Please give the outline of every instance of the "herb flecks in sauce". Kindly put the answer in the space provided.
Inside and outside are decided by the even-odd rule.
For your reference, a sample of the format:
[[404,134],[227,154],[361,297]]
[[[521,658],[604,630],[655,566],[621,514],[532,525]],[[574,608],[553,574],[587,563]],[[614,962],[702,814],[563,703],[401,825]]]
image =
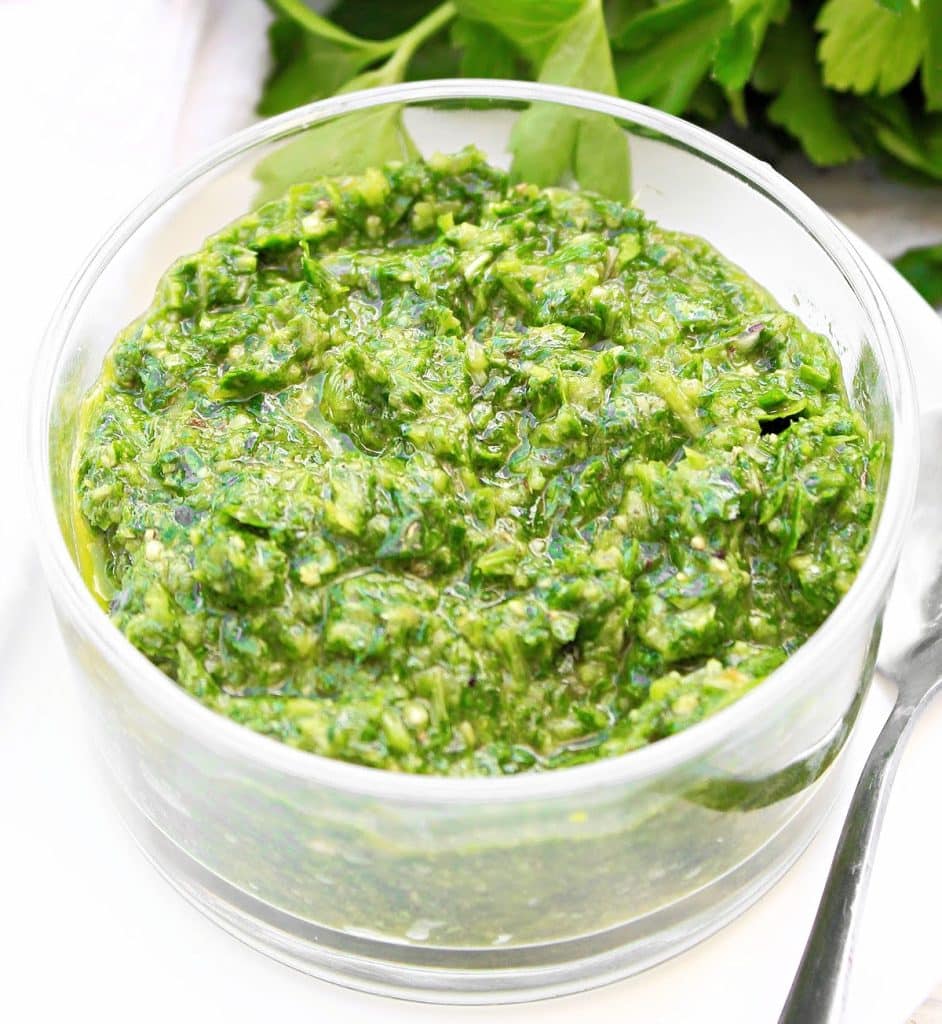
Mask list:
[[515,184],[472,151],[299,186],[225,229],[168,271],[147,314],[119,336],[87,405],[77,476],[81,511],[100,543],[112,618],[129,640],[201,702],[245,725],[306,750],[388,769],[449,774],[496,774],[569,765],[634,749],[691,725],[747,692],[805,640],[849,588],[867,543],[874,504],[873,467],[881,455],[845,398],[833,350],[704,241],[658,228],[636,208],[579,191]]

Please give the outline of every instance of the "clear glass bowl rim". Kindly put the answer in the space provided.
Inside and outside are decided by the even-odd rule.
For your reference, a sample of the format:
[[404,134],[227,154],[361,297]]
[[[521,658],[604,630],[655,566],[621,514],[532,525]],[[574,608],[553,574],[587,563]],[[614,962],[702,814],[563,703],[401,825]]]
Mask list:
[[[774,710],[783,696],[796,687],[820,655],[842,644],[846,625],[874,614],[893,577],[914,498],[918,463],[917,402],[912,372],[897,323],[875,279],[835,220],[771,167],[706,130],[652,108],[594,92],[539,83],[484,79],[446,79],[417,82],[342,94],[262,121],[225,139],[184,170],[166,180],[105,235],[80,268],[52,316],[39,349],[30,386],[27,438],[30,498],[35,539],[49,586],[60,608],[121,673],[122,682],[194,740],[311,784],[407,803],[482,803],[560,799],[606,787],[644,781],[683,765],[728,739],[750,721]],[[893,439],[890,474],[880,520],[869,551],[850,590],[819,629],[783,665],[735,703],[686,730],[626,754],[578,766],[512,776],[458,778],[400,773],[349,763],[289,747],[216,714],[187,693],[131,645],[92,596],[70,556],[58,524],[50,478],[49,428],[54,397],[52,391],[74,320],[99,276],[141,225],[186,186],[259,143],[274,141],[327,118],[387,103],[417,104],[445,100],[552,102],[605,114],[657,132],[743,179],[794,218],[835,263],[862,304],[875,330],[871,340],[891,403]]]

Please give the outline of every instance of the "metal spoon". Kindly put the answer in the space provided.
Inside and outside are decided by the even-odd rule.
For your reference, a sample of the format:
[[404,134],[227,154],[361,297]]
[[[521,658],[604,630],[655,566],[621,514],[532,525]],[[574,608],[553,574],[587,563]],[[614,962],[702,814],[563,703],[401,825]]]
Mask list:
[[853,943],[876,850],[876,841],[905,740],[918,717],[939,690],[942,679],[942,423],[942,411],[923,418],[921,443],[922,463],[912,527],[904,549],[885,619],[885,638],[880,650],[878,669],[898,689],[895,704],[869,756],[852,799],[807,945],[778,1024],[835,1024],[842,1020],[853,959]]

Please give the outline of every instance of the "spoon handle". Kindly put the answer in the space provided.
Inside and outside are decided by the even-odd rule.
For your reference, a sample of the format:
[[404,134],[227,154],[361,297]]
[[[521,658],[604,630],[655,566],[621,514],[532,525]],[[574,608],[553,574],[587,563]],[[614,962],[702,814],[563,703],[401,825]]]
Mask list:
[[853,796],[811,932],[790,991],[779,1019],[779,1024],[838,1024],[842,1019],[853,956],[853,940],[876,850],[876,840],[903,745],[902,741],[915,721],[914,707],[908,702],[898,700],[874,745]]

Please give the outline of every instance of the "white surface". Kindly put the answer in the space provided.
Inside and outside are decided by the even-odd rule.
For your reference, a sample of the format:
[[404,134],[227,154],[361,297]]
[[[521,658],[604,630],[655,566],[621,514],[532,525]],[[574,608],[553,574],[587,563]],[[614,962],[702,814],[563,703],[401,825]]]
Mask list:
[[792,180],[816,202],[866,240],[883,255],[892,258],[911,247],[938,243],[942,235],[942,208],[938,186],[906,184],[881,176],[877,161],[863,161],[853,166],[823,169],[812,166],[804,158],[793,154],[778,164],[778,169]]
[[[160,878],[137,851],[108,801],[86,743],[77,698],[35,562],[24,557],[24,516],[15,489],[0,506],[0,542],[8,556],[0,588],[0,1021],[69,1020],[92,1012],[96,1021],[267,1021],[299,1018],[331,1022],[488,1022],[566,1024],[576,1019],[651,1024],[763,1024],[775,1021],[812,918],[840,823],[839,811],[790,874],[750,912],[703,945],[642,976],[583,996],[507,1009],[444,1009],[379,1000],[319,983],[266,960],[209,924]],[[248,119],[260,64],[259,33],[265,15],[255,0],[99,0],[95,4],[7,2],[0,4],[0,85],[8,143],[1,172],[6,200],[0,278],[4,283],[6,401],[0,405],[0,474],[16,480],[25,375],[50,304],[96,235],[174,163]],[[942,840],[936,781],[942,777],[942,703],[921,722],[904,760],[888,814],[857,956],[849,1018],[855,1024],[899,1024],[942,975],[942,875],[938,872]],[[942,404],[933,383],[942,379],[942,330],[937,319],[884,264],[880,271],[918,363],[923,402]],[[851,753],[859,765],[889,705],[886,694],[873,690]],[[42,280],[21,272],[24,266],[42,268]]]

